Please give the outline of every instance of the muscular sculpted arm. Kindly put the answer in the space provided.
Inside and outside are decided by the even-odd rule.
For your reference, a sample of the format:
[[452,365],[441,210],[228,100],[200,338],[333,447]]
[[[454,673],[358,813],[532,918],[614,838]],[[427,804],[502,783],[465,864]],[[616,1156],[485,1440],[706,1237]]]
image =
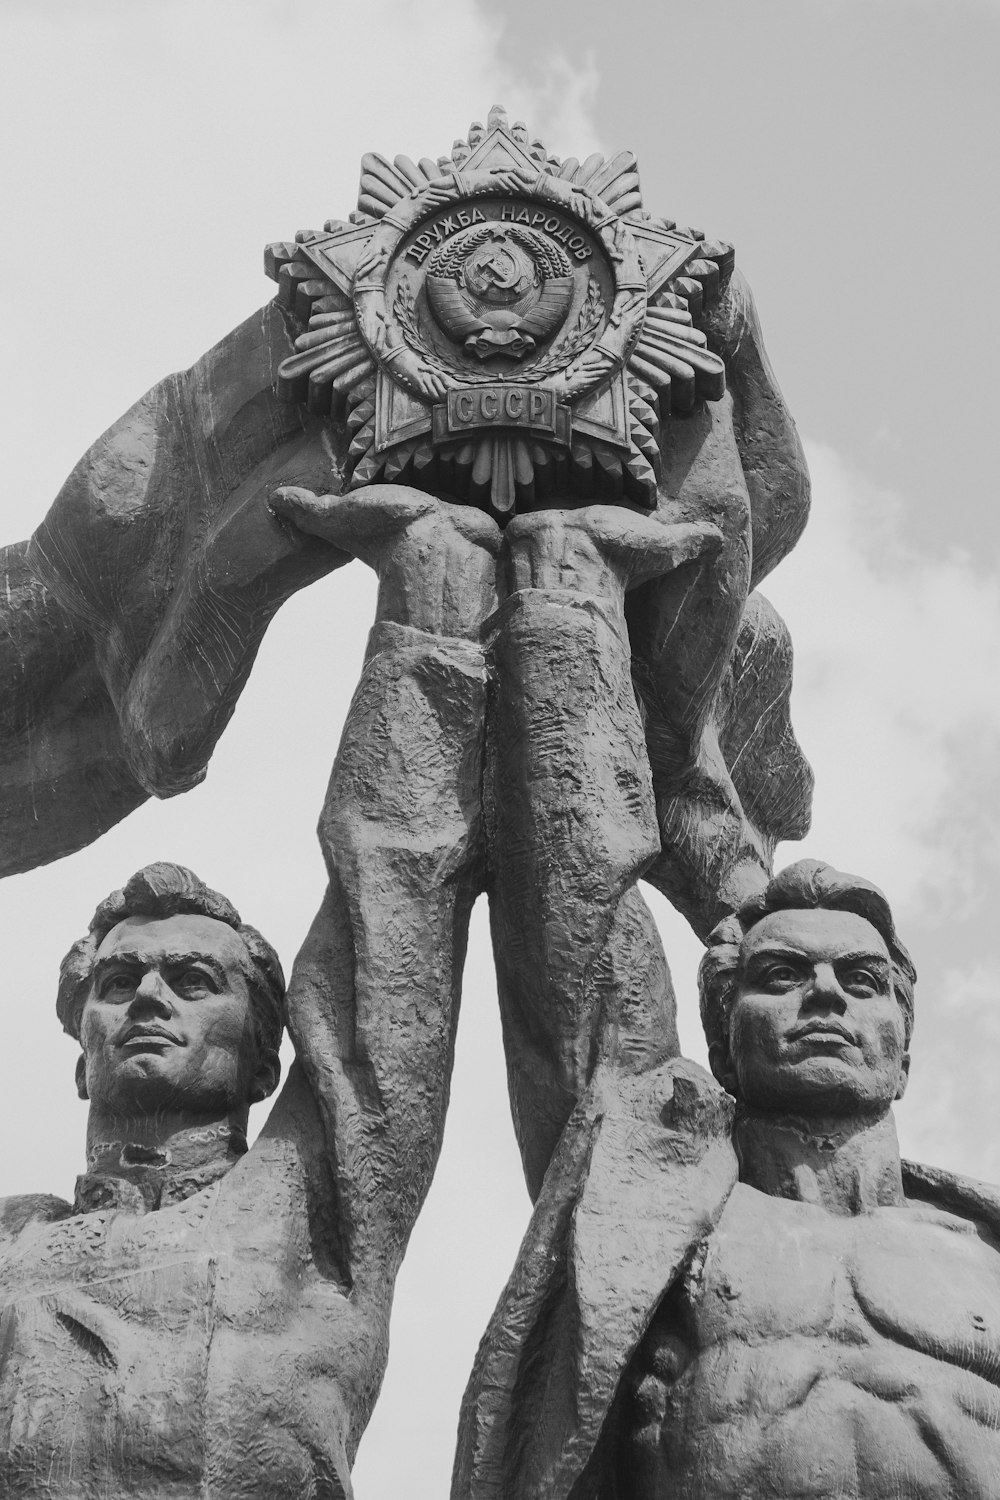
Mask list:
[[88,844],[144,800],[146,794],[136,782],[124,757],[116,712],[95,664],[90,640],[37,575],[27,556],[29,544],[24,542],[0,550],[0,680],[5,685],[0,704],[0,875],[10,874],[56,859]]
[[787,719],[792,657],[787,631],[768,601],[751,589],[797,541],[809,513],[809,479],[798,435],[770,370],[749,288],[736,273],[704,320],[710,346],[726,360],[728,391],[723,399],[664,426],[659,512],[670,521],[702,519],[718,526],[726,540],[710,569],[678,571],[635,590],[626,603],[636,687],[646,712],[646,731],[663,851],[646,876],[681,909],[701,936],[765,880],[777,839],[801,837],[807,828],[812,779]]
[[486,676],[481,623],[494,609],[499,528],[482,513],[397,486],[375,486],[348,496],[317,496],[296,488],[279,492],[271,503],[285,520],[363,559],[379,573],[379,602],[364,669],[347,718],[318,829],[329,876],[328,891],[296,962],[289,989],[289,1026],[320,1109],[336,1183],[347,1273],[356,1294],[390,1285],[433,1174],[442,1139],[471,906],[486,882],[481,804]]
[[810,481],[802,445],[792,416],[783,398],[767,354],[752,292],[744,276],[736,269],[721,295],[707,310],[702,321],[711,348],[724,359],[733,403],[733,428],[751,508],[752,536],[752,588],[757,588],[764,577],[790,552],[804,530],[810,510]]
[[163,380],[102,436],[81,459],[32,539],[4,553],[3,660],[7,690],[0,727],[0,826],[5,836],[0,869],[8,874],[60,856],[89,842],[150,795],[172,795],[199,780],[235,704],[269,619],[291,592],[348,560],[346,553],[278,526],[263,500],[279,482],[339,483],[339,460],[318,422],[277,401],[271,389],[276,365],[293,347],[281,311],[272,303],[237,329],[187,372]]
[[491,669],[485,790],[491,920],[513,1113],[530,1193],[535,1198],[566,1119],[599,1063],[634,1073],[677,1051],[673,992],[656,925],[635,884],[660,847],[641,719],[632,686],[624,608],[626,588],[649,577],[709,569],[723,539],[716,527],[702,523],[671,524],[618,507],[595,505],[572,511],[543,511],[514,518],[505,530],[501,598],[488,649]]

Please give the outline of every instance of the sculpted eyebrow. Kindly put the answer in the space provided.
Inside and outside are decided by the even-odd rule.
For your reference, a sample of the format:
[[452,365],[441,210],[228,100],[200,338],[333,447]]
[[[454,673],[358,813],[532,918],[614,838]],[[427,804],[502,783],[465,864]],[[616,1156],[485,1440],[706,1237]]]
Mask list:
[[209,955],[197,952],[177,952],[164,955],[164,962],[173,968],[187,965],[206,968],[219,977],[224,977],[225,971],[223,967],[219,962]]
[[[744,972],[751,971],[777,959],[787,962],[794,966],[803,966],[812,962],[811,956],[795,948],[779,944],[758,950],[747,959]],[[834,962],[837,969],[864,963],[884,976],[891,972],[891,961],[881,954],[865,950],[836,955]]]
[[[225,971],[222,965],[211,956],[196,952],[176,952],[163,955],[159,962],[173,969],[187,965],[208,969],[219,980],[225,979]],[[149,964],[149,956],[138,952],[125,950],[98,960],[94,967],[94,976],[99,976],[109,969],[117,967],[144,969]]]
[[749,956],[747,961],[749,965],[761,961],[776,958],[790,959],[794,961],[808,961],[808,955],[801,950],[781,944],[775,944],[768,947],[757,950]]
[[117,967],[132,968],[139,967],[141,962],[137,954],[123,953],[117,953],[112,957],[104,957],[97,960],[93,967],[92,974],[100,975],[109,970]]

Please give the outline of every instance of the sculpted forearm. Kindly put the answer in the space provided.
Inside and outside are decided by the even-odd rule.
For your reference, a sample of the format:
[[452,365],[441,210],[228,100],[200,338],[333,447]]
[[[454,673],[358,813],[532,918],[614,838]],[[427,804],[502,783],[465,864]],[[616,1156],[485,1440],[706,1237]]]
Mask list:
[[501,563],[501,601],[490,646],[491,690],[487,719],[486,811],[492,928],[516,1127],[530,1193],[536,1196],[561,1130],[598,1062],[638,1072],[677,1050],[673,995],[657,929],[635,883],[660,847],[641,720],[632,685],[623,603],[629,581],[711,554],[720,541],[713,528],[683,523],[675,527],[619,508],[596,506],[569,512],[540,512],[514,518],[506,528]]
[[737,269],[724,293],[706,314],[704,324],[711,347],[724,358],[734,405],[734,428],[753,514],[753,588],[792,549],[805,528],[810,506],[810,480],[799,435],[779,387],[765,349],[760,323],[749,284]]
[[[148,792],[161,797],[183,792],[203,778],[207,762],[236,705],[270,621],[282,603],[302,586],[350,562],[350,555],[312,538],[304,538],[277,523],[265,504],[266,474],[256,475],[196,551],[187,556],[157,630],[118,689],[117,702],[124,745],[134,774]],[[305,450],[293,456],[300,467],[317,465],[316,451]]]
[[[787,719],[792,657],[785,627],[759,593],[747,594],[759,565],[758,541],[776,536],[769,507],[778,495],[776,477],[747,467],[743,423],[747,381],[730,396],[671,428],[665,449],[662,512],[673,519],[701,517],[716,524],[724,539],[712,557],[635,588],[626,601],[635,686],[645,709],[646,738],[663,850],[646,875],[688,918],[701,936],[766,880],[777,839],[800,836],[807,825],[811,776]],[[755,384],[756,397],[788,423],[780,461],[808,487],[792,423],[775,390]],[[744,346],[734,332],[732,358],[743,373],[764,354],[752,340]]]
[[275,364],[291,347],[281,312],[273,306],[250,318],[186,372],[161,381],[97,440],[80,460],[28,546],[27,559],[36,575],[69,617],[84,649],[89,650],[118,718],[118,753],[145,794],[170,795],[199,781],[212,749],[230,716],[270,617],[289,594],[347,560],[346,555],[278,525],[265,506],[268,491],[284,482],[328,483],[337,461],[318,423],[277,402],[271,390]]
[[146,795],[133,778],[122,748],[116,713],[96,664],[93,642],[44,582],[33,560],[31,543],[23,542],[0,550],[0,679],[4,687],[0,709],[0,875],[14,874],[66,855],[88,844],[141,803]]
[[469,916],[485,880],[481,803],[486,671],[480,636],[483,619],[494,609],[498,527],[481,513],[398,487],[381,486],[338,497],[287,489],[274,496],[274,510],[301,530],[364,559],[379,575],[379,606],[360,682],[351,703],[320,822],[319,835],[329,874],[329,888],[296,964],[289,992],[289,1025],[319,1107],[337,1187],[346,1265],[354,1289],[377,1288],[391,1281],[431,1179],[443,1132]]

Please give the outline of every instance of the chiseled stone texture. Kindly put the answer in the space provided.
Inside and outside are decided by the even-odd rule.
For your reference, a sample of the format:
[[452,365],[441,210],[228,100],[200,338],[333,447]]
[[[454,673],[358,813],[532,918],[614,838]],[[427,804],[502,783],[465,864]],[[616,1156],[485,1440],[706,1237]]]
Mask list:
[[891,1110],[908,1079],[914,972],[882,894],[867,881],[803,860],[776,877],[713,932],[701,973],[702,1012],[716,1082],[681,1058],[635,1076],[600,1067],[561,1138],[512,1275],[480,1348],[463,1405],[452,1495],[459,1500],[721,1500],[753,1495],[776,1500],[993,1500],[1000,1471],[1000,1190],[901,1160]]
[[[805,831],[812,780],[788,721],[791,655],[786,629],[755,587],[798,538],[808,511],[808,481],[797,436],[767,363],[747,287],[713,263],[703,321],[713,368],[725,362],[727,389],[659,427],[661,474],[653,512],[586,503],[516,516],[504,531],[486,511],[390,484],[343,493],[352,431],[342,412],[311,413],[274,395],[279,365],[293,356],[298,322],[276,302],[246,322],[187,372],[163,381],[90,448],[33,537],[0,559],[0,671],[9,688],[0,716],[0,873],[21,871],[85,845],[151,795],[169,796],[195,785],[231,715],[270,617],[290,593],[357,556],[379,573],[378,613],[319,824],[329,888],[294,969],[287,1014],[300,1065],[258,1148],[207,1194],[196,1232],[175,1204],[126,1227],[111,1213],[92,1282],[131,1288],[89,1341],[75,1312],[50,1327],[94,1377],[117,1336],[123,1349],[169,1295],[152,1281],[176,1277],[193,1342],[166,1331],[160,1364],[191,1359],[176,1436],[150,1400],[139,1405],[151,1426],[123,1458],[137,1493],[155,1482],[140,1466],[161,1441],[183,1478],[230,1463],[220,1493],[247,1494],[258,1436],[288,1427],[300,1457],[275,1461],[275,1482],[337,1495],[385,1361],[386,1300],[441,1148],[471,904],[489,892],[515,1124],[531,1194],[583,1168],[559,1131],[605,1089],[642,1107],[644,1079],[660,1079],[677,1045],[670,973],[638,880],[660,887],[702,935],[767,880],[775,842]],[[44,1204],[13,1234],[20,1265],[48,1265],[47,1236],[84,1235],[75,1216],[48,1224]],[[208,1419],[243,1387],[259,1417],[243,1448],[213,1450],[221,1425]],[[729,1158],[705,1144],[713,1165],[690,1191],[694,1219],[711,1218]],[[245,1368],[255,1337],[255,1319],[274,1315],[288,1358]],[[250,1204],[277,1195],[275,1239],[240,1238]],[[50,1283],[28,1279],[25,1306],[40,1309]],[[189,1317],[204,1296],[220,1313],[211,1328]],[[53,1389],[48,1444],[58,1450],[60,1413]],[[638,1320],[645,1294],[624,1278]]]
[[147,1214],[115,1208],[76,1214],[58,1199],[8,1199],[0,1207],[0,1488],[5,1496],[128,1499],[135,1497],[322,1497],[339,1500],[350,1493],[349,1465],[380,1383],[387,1347],[387,1308],[349,1296],[336,1262],[326,1151],[314,1104],[296,1069],[260,1140],[224,1178],[185,1199]]

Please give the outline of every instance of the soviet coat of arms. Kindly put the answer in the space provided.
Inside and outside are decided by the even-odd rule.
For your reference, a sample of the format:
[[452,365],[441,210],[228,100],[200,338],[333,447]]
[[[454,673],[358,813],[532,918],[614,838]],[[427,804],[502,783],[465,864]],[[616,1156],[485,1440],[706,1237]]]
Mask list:
[[279,371],[279,394],[348,424],[350,486],[395,480],[482,505],[499,515],[565,494],[653,506],[659,467],[658,420],[723,395],[726,371],[694,322],[703,302],[732,270],[732,250],[643,211],[633,154],[560,161],[494,108],[485,129],[475,124],[449,159],[364,157],[357,214],[268,248],[266,266],[285,302],[308,325]]

